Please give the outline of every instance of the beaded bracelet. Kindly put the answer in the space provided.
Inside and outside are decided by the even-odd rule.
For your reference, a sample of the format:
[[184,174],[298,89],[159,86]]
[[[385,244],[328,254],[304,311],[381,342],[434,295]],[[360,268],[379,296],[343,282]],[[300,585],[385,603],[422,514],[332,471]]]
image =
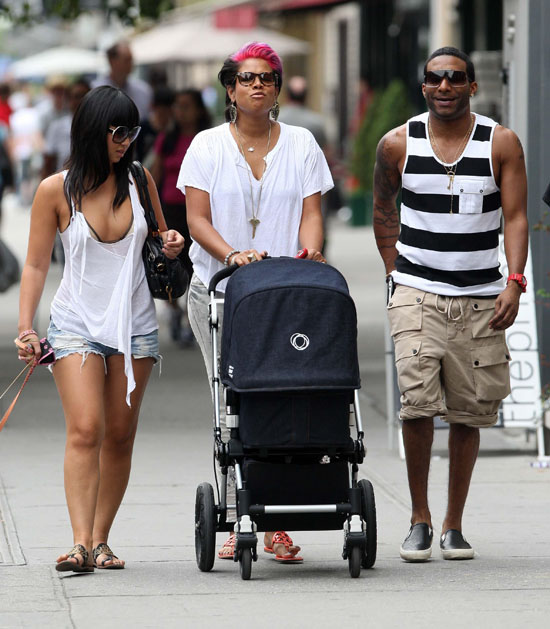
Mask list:
[[32,334],[38,337],[38,336],[37,332],[33,329],[29,329],[22,332],[18,335],[18,340],[22,341],[25,337],[30,335]]
[[229,265],[229,262],[232,256],[242,252],[239,250],[232,250],[226,255],[224,261],[224,265],[227,266]]

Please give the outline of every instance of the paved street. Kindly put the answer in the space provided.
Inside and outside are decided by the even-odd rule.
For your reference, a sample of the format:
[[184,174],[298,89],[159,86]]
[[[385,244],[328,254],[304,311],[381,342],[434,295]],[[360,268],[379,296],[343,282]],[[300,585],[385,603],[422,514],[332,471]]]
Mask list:
[[[73,545],[63,491],[64,422],[53,380],[46,369],[37,369],[0,437],[0,628],[185,627],[241,626],[246,627],[425,627],[429,626],[503,628],[547,626],[550,608],[550,470],[530,466],[536,458],[535,439],[519,432],[492,429],[482,433],[481,454],[476,468],[464,522],[464,533],[478,553],[472,562],[445,562],[434,543],[434,557],[428,564],[406,564],[399,559],[399,547],[408,529],[409,501],[404,462],[399,458],[395,441],[389,449],[385,412],[383,271],[370,228],[352,228],[335,222],[329,236],[329,258],[347,277],[358,308],[362,383],[361,398],[368,453],[361,475],[373,481],[378,511],[378,559],[375,566],[353,581],[341,556],[342,532],[294,532],[294,540],[303,547],[303,565],[278,565],[263,552],[252,568],[252,581],[242,582],[236,563],[217,560],[211,573],[198,572],[194,554],[194,500],[197,483],[212,480],[211,404],[199,349],[180,350],[169,343],[164,306],[160,303],[162,376],[155,370],[143,405],[130,484],[109,541],[116,553],[127,561],[127,570],[60,577],[54,568],[55,557]],[[0,296],[0,389],[4,389],[20,368],[13,346],[17,317],[17,287]],[[431,474],[431,501],[436,535],[443,519],[447,478],[446,430],[437,430]],[[29,213],[7,198],[1,236],[24,256]],[[52,267],[37,322],[41,332],[47,325],[49,301],[61,274],[58,265]],[[0,404],[3,411],[11,398],[11,393]]]

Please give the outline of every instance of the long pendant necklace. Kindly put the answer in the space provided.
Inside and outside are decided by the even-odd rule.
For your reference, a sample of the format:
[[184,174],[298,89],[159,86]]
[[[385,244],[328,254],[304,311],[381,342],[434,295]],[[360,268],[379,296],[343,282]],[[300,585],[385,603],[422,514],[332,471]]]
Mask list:
[[263,171],[260,181],[260,186],[257,205],[255,209],[254,202],[254,198],[251,174],[252,171],[250,166],[247,161],[240,134],[236,122],[234,123],[240,149],[246,164],[246,166],[249,182],[252,212],[252,216],[248,221],[252,227],[252,239],[255,238],[256,229],[260,222],[258,215],[260,207],[263,185],[267,167],[267,161],[266,159],[269,152],[271,135],[272,124],[269,120],[269,127],[266,153],[263,159],[264,163]]
[[441,162],[449,178],[447,189],[451,191],[450,200],[450,213],[453,214],[454,183],[458,162],[469,140],[473,127],[475,119],[474,115],[470,113],[470,124],[467,132],[457,150],[450,166],[446,165],[441,151],[437,143],[431,126],[430,120],[428,117],[428,133],[431,144],[435,154]]

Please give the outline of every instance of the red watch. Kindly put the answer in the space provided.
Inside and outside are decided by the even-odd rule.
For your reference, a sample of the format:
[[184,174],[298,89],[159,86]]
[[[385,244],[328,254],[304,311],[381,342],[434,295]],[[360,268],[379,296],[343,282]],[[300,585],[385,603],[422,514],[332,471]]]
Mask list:
[[527,282],[525,275],[521,274],[513,273],[515,274],[510,274],[507,279],[507,283],[511,281],[514,281],[518,283],[523,293],[525,293],[526,292]]

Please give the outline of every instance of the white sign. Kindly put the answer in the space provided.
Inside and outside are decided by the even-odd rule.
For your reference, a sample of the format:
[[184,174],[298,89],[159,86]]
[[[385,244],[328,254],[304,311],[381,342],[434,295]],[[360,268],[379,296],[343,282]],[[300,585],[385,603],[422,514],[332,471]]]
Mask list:
[[[528,281],[527,291],[521,297],[518,315],[514,323],[506,332],[506,339],[511,354],[510,371],[511,393],[502,403],[504,426],[509,427],[520,427],[525,428],[536,427],[542,414],[541,390],[535,304],[530,246],[525,271]],[[503,238],[501,235],[499,249],[500,255],[501,271],[504,277],[508,277],[508,269],[504,252]]]

